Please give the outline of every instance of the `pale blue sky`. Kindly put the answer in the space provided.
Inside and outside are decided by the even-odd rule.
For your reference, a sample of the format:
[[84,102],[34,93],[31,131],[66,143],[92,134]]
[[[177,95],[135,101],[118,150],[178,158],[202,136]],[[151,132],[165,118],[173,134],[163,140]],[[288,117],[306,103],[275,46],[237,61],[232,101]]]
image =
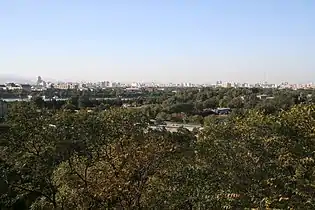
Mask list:
[[292,82],[304,82],[315,81],[315,0],[121,0],[0,0],[0,75],[6,74],[33,77],[40,75],[47,78],[81,80],[103,80],[172,82],[188,81],[201,83],[219,80],[231,81],[252,82],[267,80],[271,82],[287,81]]

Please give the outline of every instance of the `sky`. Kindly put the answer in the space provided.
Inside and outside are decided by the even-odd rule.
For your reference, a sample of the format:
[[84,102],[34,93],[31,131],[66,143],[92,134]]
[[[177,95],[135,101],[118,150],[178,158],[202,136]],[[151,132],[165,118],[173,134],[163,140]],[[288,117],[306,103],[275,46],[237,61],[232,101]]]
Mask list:
[[315,81],[315,0],[309,0],[167,0],[44,0],[0,0],[0,77],[5,75],[34,78],[40,75],[44,78],[61,80],[80,81],[118,81],[131,82],[135,81],[213,83],[218,80],[242,82],[257,82],[266,81],[276,83],[284,81],[298,83]]

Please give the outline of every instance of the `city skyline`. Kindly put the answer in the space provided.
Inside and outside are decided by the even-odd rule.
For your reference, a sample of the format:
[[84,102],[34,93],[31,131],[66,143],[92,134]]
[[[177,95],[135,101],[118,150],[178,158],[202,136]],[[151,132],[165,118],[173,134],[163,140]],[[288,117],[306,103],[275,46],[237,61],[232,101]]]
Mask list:
[[180,1],[164,2],[128,1],[124,0],[115,3],[90,1],[64,1],[59,0],[51,2],[31,2],[5,1],[0,3],[0,27],[4,33],[0,33],[0,75],[11,75],[26,78],[40,75],[44,78],[66,81],[98,81],[100,77],[105,80],[126,82],[141,81],[154,81],[158,83],[181,82],[204,83],[220,80],[255,83],[265,81],[276,83],[287,81],[291,83],[306,83],[315,81],[315,61],[312,56],[315,52],[315,25],[311,23],[315,18],[315,2],[310,0],[292,1],[233,1],[209,1],[203,0],[192,3]]
[[[62,80],[46,79],[41,76],[39,76],[27,79],[25,78],[16,78],[16,79],[12,76],[7,79],[2,78],[0,74],[0,84],[8,84],[12,83],[19,84],[30,84],[32,85],[45,84],[45,86],[49,84],[53,85],[60,84],[60,85],[65,84],[82,84],[99,85],[103,83],[111,84],[115,84],[119,86],[125,87],[126,86],[130,87],[135,86],[142,87],[140,86],[149,87],[152,85],[161,86],[176,85],[188,87],[201,86],[214,86],[212,85],[218,86],[227,87],[231,84],[231,87],[240,87],[240,85],[246,85],[242,87],[253,87],[256,85],[258,85],[274,87],[286,85],[293,86],[302,86],[300,87],[311,85],[314,89],[315,83],[311,81],[302,83],[291,83],[287,81],[282,81],[278,83],[274,83],[267,81],[245,82],[235,81],[218,80],[214,82],[196,83],[190,81],[172,82],[167,82],[145,81],[131,81],[125,82],[127,81],[112,80],[100,79],[96,81],[80,80],[82,81],[70,80]],[[111,87],[109,84],[105,86]]]

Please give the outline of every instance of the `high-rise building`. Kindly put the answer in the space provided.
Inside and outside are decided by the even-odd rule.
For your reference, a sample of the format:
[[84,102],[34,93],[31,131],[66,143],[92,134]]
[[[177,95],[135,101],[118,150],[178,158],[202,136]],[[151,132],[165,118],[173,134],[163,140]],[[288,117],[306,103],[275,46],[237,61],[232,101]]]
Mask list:
[[39,85],[44,81],[42,79],[40,75],[39,77],[38,75],[36,84]]

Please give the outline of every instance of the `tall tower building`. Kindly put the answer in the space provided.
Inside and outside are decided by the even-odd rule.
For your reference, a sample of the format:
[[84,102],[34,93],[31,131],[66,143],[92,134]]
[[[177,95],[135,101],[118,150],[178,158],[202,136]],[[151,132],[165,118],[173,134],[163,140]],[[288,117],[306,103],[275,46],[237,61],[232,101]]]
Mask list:
[[38,76],[37,79],[37,84],[38,86],[41,82],[42,83],[43,80],[42,80],[41,76]]

